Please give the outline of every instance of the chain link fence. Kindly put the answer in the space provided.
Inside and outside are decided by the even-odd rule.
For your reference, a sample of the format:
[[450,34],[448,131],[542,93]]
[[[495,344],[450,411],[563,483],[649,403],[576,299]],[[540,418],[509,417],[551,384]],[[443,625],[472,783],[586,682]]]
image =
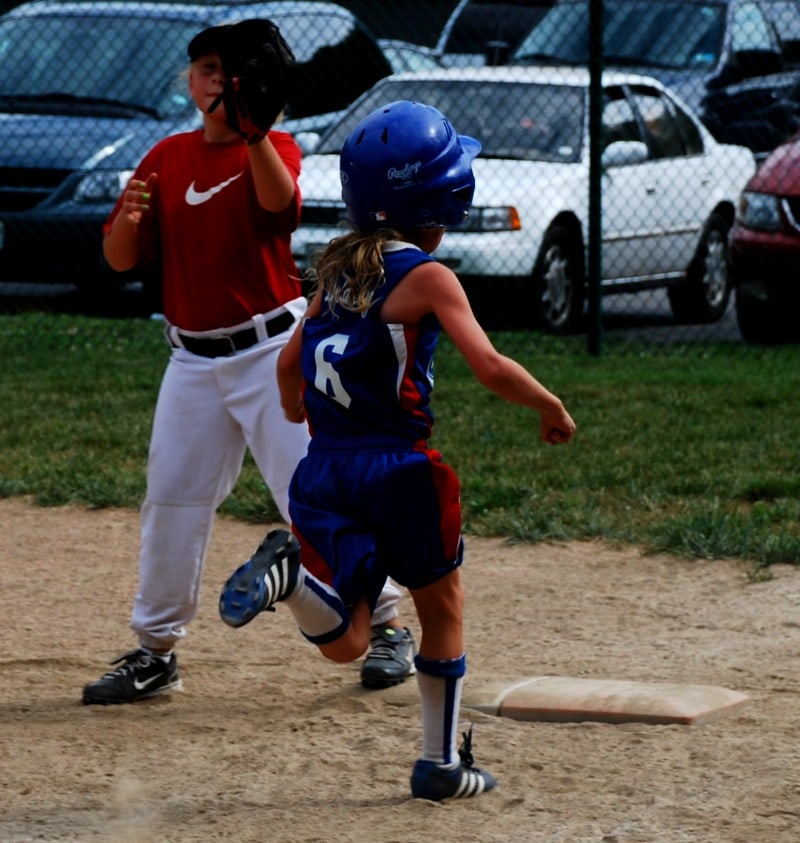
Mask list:
[[[0,309],[71,307],[89,312],[140,315],[157,308],[158,274],[151,270],[115,275],[104,264],[100,243],[102,223],[134,166],[160,137],[200,126],[187,86],[186,45],[193,34],[211,23],[268,14],[278,23],[299,58],[299,81],[284,122],[305,148],[304,214],[297,240],[301,267],[341,219],[341,207],[326,194],[317,160],[325,149],[325,132],[368,88],[408,70],[429,73],[427,81],[407,77],[386,92],[438,104],[459,130],[481,140],[475,212],[461,230],[447,233],[440,258],[458,272],[487,326],[587,334],[587,348],[599,354],[608,336],[666,343],[724,341],[742,345],[736,285],[742,280],[732,265],[729,243],[741,192],[759,164],[800,126],[800,1],[734,0],[701,3],[684,0],[561,0],[557,2],[467,2],[463,0],[344,0],[338,5],[284,1],[270,4],[104,3],[0,3],[0,118]],[[768,340],[775,310],[768,310],[750,336]],[[449,68],[451,82],[436,81],[439,68]]]

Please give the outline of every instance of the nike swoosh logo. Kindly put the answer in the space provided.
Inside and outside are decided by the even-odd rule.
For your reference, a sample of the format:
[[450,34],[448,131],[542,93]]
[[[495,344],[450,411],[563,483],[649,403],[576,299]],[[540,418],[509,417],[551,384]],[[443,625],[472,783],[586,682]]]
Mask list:
[[142,681],[135,679],[133,683],[136,690],[140,691],[145,689],[157,679],[159,678],[159,674]]
[[195,206],[205,203],[241,176],[243,171],[234,176],[204,191],[197,191],[195,188],[195,181],[192,182],[187,189],[185,196],[186,203],[191,206]]

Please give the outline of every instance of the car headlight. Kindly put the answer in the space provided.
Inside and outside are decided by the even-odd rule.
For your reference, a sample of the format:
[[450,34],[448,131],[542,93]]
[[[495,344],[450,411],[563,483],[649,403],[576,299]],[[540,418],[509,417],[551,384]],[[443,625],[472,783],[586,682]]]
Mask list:
[[454,230],[458,231],[481,232],[491,232],[509,230],[519,230],[521,226],[520,218],[516,208],[512,206],[494,207],[477,207],[473,206],[465,220]]
[[78,182],[73,192],[73,200],[78,203],[104,203],[115,202],[133,174],[133,170],[113,170],[111,171],[99,171],[87,173]]
[[737,220],[744,226],[751,229],[765,231],[775,231],[781,228],[780,203],[779,198],[772,195],[749,191],[744,191],[740,197],[737,210]]

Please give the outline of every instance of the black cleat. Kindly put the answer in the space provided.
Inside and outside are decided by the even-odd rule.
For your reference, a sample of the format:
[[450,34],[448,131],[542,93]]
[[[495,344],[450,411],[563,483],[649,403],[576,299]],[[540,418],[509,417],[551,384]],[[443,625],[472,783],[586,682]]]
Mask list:
[[176,655],[172,652],[167,656],[152,654],[143,649],[136,649],[129,652],[110,663],[113,665],[122,662],[119,667],[106,673],[98,680],[84,687],[82,700],[84,704],[119,704],[132,702],[175,690],[182,690],[182,684],[178,672]]
[[242,627],[262,611],[274,611],[274,603],[285,599],[293,590],[296,585],[300,563],[300,549],[296,538],[286,530],[280,529],[269,532],[252,557],[232,574],[223,587],[219,601],[219,611],[223,621],[233,627]]

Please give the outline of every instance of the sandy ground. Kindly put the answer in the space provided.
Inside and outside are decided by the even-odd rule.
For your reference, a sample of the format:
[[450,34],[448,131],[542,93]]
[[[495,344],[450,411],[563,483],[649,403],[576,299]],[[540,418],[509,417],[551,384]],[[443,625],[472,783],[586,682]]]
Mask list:
[[[526,722],[464,709],[464,721],[474,724],[475,758],[499,778],[498,790],[475,799],[434,804],[409,798],[408,775],[419,748],[419,708],[407,688],[367,692],[358,684],[358,665],[329,665],[297,633],[287,610],[260,617],[241,631],[226,628],[215,615],[217,590],[234,565],[248,557],[266,529],[219,519],[205,576],[202,608],[178,652],[185,691],[132,705],[106,708],[80,705],[81,687],[104,671],[106,662],[135,644],[126,625],[135,584],[138,523],[136,512],[36,508],[17,500],[0,501],[0,578],[4,641],[0,664],[0,840],[135,843],[250,841],[392,843],[467,841],[602,843],[796,843],[800,838],[799,569],[776,565],[771,581],[749,583],[744,566],[728,561],[684,561],[595,544],[523,545],[468,537],[465,567],[469,684],[546,675],[716,685],[747,694],[746,704],[705,726]],[[419,632],[410,601],[405,600],[408,626]]]

